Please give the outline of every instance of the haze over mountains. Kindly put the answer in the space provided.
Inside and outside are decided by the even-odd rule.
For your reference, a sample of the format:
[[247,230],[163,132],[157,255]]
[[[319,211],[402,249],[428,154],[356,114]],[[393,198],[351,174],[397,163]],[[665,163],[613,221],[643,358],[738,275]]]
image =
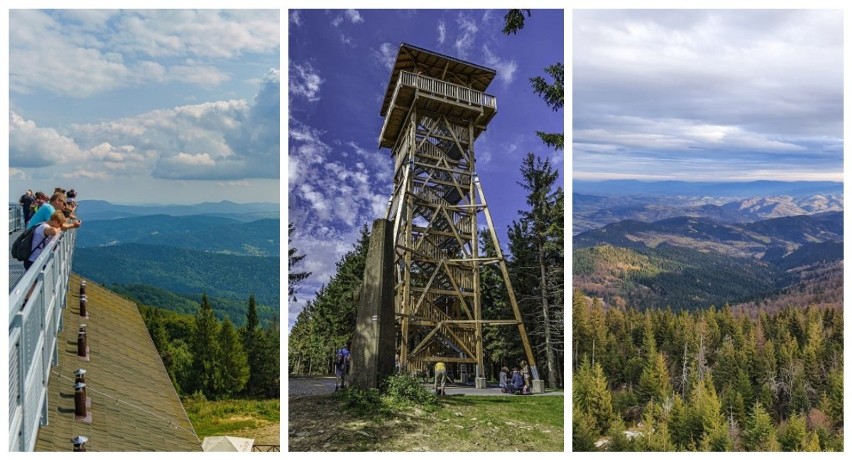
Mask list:
[[[720,184],[658,183],[648,184],[649,194],[637,194],[634,181],[613,181],[609,183],[575,186],[575,190],[611,191],[607,196],[574,193],[574,286],[615,305],[630,305],[641,308],[669,306],[676,309],[692,309],[729,304],[759,305],[807,304],[832,305],[842,302],[843,221],[842,183],[757,183],[737,184],[726,190]],[[687,195],[700,189],[724,194]],[[789,194],[764,196],[750,194],[761,191],[769,193],[784,192]]]
[[573,198],[574,234],[626,219],[651,222],[679,216],[704,217],[723,222],[744,223],[777,217],[801,215],[842,210],[843,184],[836,182],[779,182],[765,181],[738,183],[696,183],[672,181],[660,182],[618,181],[590,182],[575,181]]

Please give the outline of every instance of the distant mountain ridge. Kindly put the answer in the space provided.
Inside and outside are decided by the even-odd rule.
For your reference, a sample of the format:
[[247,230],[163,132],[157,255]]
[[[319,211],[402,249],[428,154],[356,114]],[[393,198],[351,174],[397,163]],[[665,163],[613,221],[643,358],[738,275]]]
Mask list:
[[280,256],[280,221],[276,219],[263,219],[247,222],[231,218],[208,215],[176,216],[159,214],[157,215],[137,216],[104,220],[84,221],[83,231],[78,232],[77,246],[81,248],[109,246],[132,243],[168,246],[201,251],[254,256]]
[[659,196],[651,195],[605,196],[589,195],[574,193],[573,198],[573,232],[576,234],[622,220],[633,220],[651,222],[679,216],[707,218],[723,223],[747,223],[771,218],[801,215],[843,210],[843,194],[818,194],[797,196],[781,195],[754,197],[739,199],[685,196]]
[[747,198],[757,196],[785,195],[796,196],[819,194],[843,194],[843,183],[828,181],[774,181],[726,182],[649,181],[627,180],[589,181],[573,180],[573,193],[609,196],[642,194],[640,195],[676,195]]
[[611,244],[616,246],[637,248],[648,247],[652,248],[664,243],[704,251],[711,251],[730,256],[761,258],[770,249],[779,248],[789,253],[806,244],[843,240],[843,212],[829,212],[811,215],[793,216],[765,220],[747,224],[722,224],[710,219],[685,216],[671,218],[649,223],[631,220],[620,221],[603,227],[576,235],[573,240],[574,248],[581,248],[601,244]]
[[279,218],[281,205],[275,203],[260,202],[246,203],[237,203],[226,200],[218,202],[208,202],[190,205],[163,205],[159,204],[145,205],[127,205],[115,204],[102,200],[81,200],[79,204],[79,214],[82,220],[96,220],[160,214],[174,216],[205,215],[222,216],[245,221],[266,218]]

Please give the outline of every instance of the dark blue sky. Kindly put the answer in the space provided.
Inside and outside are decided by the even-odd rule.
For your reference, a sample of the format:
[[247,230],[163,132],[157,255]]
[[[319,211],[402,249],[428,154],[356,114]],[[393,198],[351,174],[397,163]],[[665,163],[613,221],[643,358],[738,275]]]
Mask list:
[[495,69],[498,74],[486,92],[497,97],[498,113],[476,144],[477,169],[501,242],[505,249],[507,227],[525,205],[525,191],[518,185],[521,160],[530,151],[549,158],[564,177],[563,154],[545,147],[534,131],[564,132],[563,111],[553,112],[530,88],[529,78],[543,74],[544,67],[564,61],[564,15],[562,10],[533,10],[526,27],[515,36],[502,35],[504,10],[289,10],[289,128],[288,167],[289,219],[297,228],[291,244],[307,255],[301,268],[313,272],[297,302],[290,304],[290,325],[307,300],[333,274],[335,262],[353,246],[362,225],[383,216],[392,187],[390,150],[378,148],[378,138],[383,120],[379,113],[399,44],[404,42]]

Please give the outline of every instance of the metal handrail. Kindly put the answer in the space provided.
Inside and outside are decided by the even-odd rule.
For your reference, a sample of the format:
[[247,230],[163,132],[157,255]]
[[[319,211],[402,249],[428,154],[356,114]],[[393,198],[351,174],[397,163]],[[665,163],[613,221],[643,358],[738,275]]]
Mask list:
[[24,222],[23,208],[17,204],[9,203],[9,234],[13,233],[23,228]]
[[9,441],[10,451],[34,451],[39,427],[48,423],[47,389],[50,377],[50,368],[58,363],[57,334],[61,327],[61,314],[66,305],[66,297],[76,238],[76,228],[61,233],[60,237],[49,242],[37,259],[11,291],[9,299]]

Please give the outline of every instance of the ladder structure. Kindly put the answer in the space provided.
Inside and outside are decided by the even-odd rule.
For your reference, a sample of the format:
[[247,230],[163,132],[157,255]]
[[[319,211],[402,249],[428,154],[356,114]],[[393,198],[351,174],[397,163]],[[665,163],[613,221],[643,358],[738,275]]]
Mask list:
[[[401,369],[422,371],[437,361],[467,365],[473,364],[477,389],[485,387],[482,325],[514,326],[518,328],[533,379],[539,381],[537,368],[493,224],[475,168],[474,142],[496,114],[496,97],[483,93],[496,75],[494,70],[407,44],[401,43],[381,109],[384,121],[379,140],[379,148],[389,148],[394,162],[394,190],[389,202],[386,218],[393,227],[394,297],[398,354]],[[513,312],[512,318],[482,319],[480,269],[488,264],[498,264]],[[484,215],[497,257],[485,257],[478,241],[478,217]]]

